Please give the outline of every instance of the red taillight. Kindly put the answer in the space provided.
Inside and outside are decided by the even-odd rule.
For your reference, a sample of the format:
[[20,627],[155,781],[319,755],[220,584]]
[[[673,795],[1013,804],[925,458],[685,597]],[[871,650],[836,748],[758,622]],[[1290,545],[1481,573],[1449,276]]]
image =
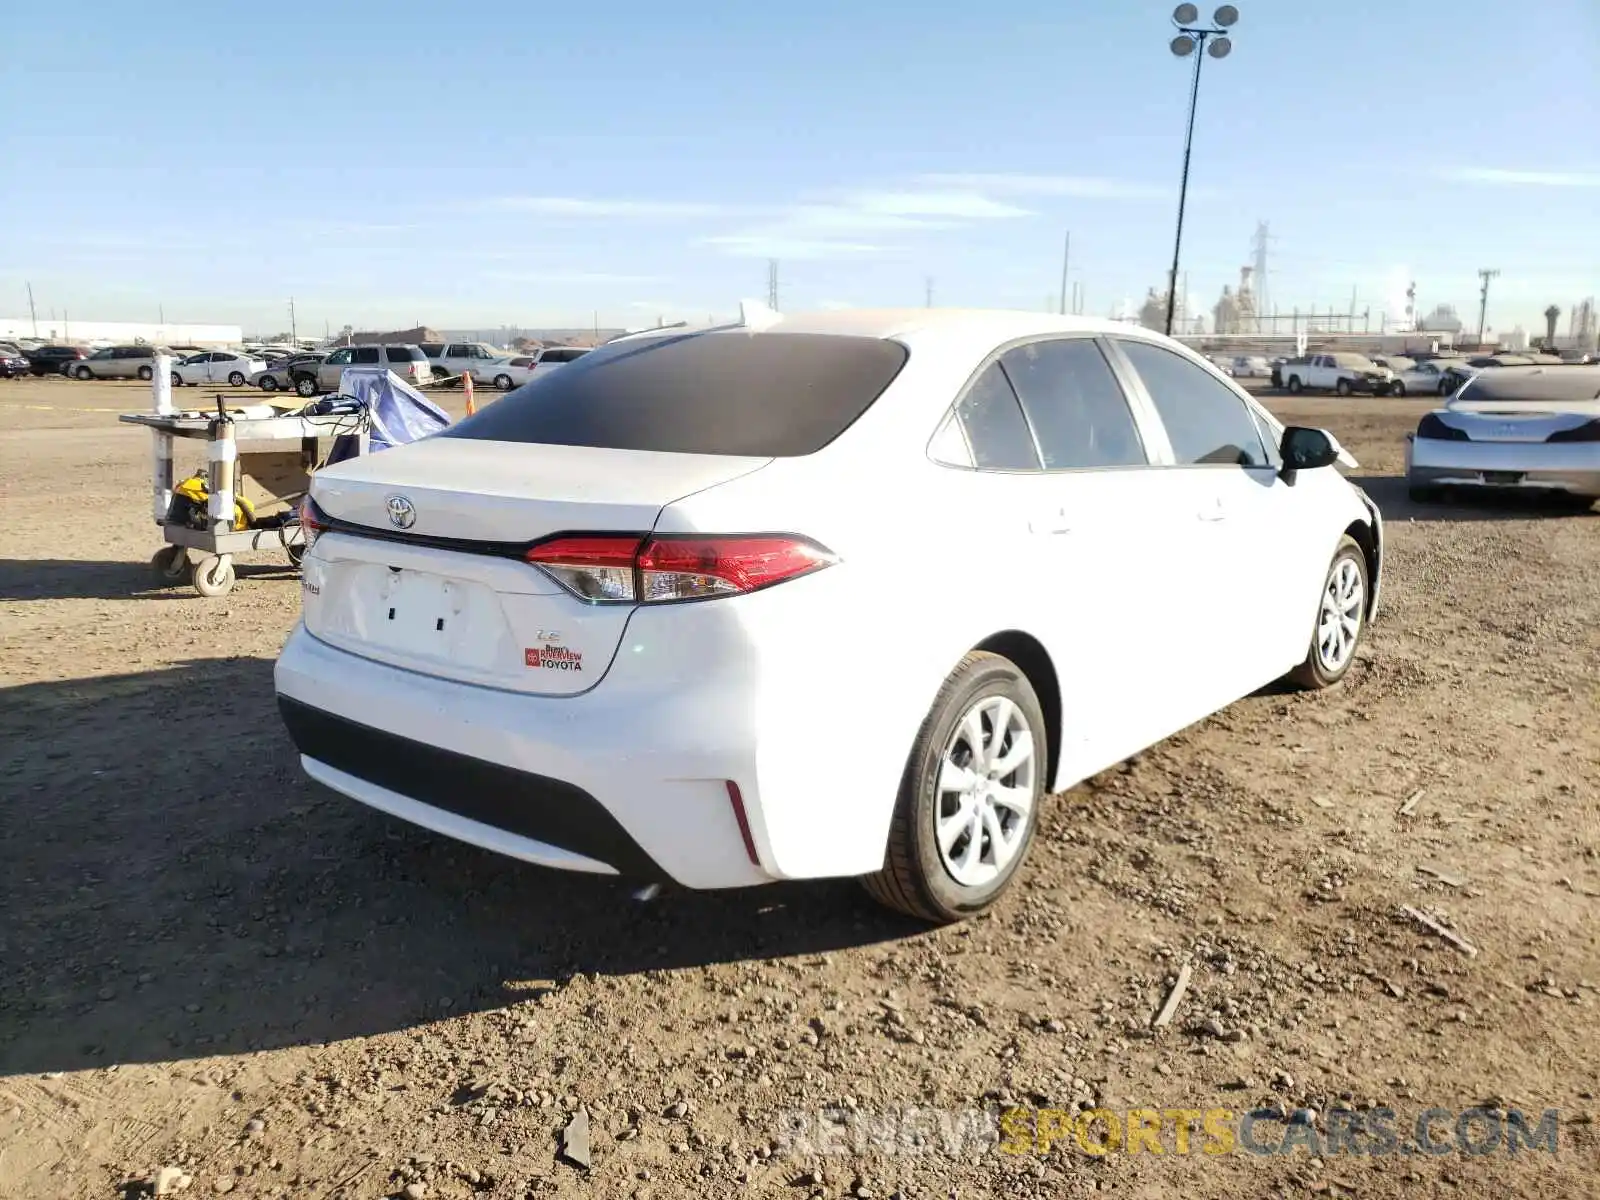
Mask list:
[[330,528],[328,520],[308,494],[301,498],[298,508],[299,520],[306,550],[310,548],[318,535]]
[[528,550],[525,560],[540,567],[578,597],[600,601],[658,603],[744,594],[821,569],[837,561],[830,552],[807,539],[775,535],[664,535],[642,538],[631,535],[563,535]]

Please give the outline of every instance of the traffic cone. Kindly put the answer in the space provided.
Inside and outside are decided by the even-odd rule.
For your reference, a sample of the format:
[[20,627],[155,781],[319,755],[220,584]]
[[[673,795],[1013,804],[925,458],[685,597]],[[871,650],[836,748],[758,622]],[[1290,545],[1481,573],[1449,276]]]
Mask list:
[[468,417],[475,414],[473,378],[470,372],[462,374],[463,386],[465,401],[465,410]]

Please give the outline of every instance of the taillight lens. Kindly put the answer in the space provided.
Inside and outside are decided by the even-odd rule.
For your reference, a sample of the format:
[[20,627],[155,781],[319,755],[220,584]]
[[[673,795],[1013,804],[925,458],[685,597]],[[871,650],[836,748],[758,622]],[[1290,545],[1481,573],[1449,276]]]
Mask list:
[[1420,422],[1415,435],[1419,438],[1435,440],[1468,441],[1470,436],[1461,429],[1446,424],[1433,413],[1424,416]]
[[1546,438],[1547,443],[1600,442],[1600,420],[1592,420],[1573,429],[1558,431],[1551,434]]
[[330,526],[326,517],[307,494],[301,499],[298,510],[299,520],[303,535],[305,549],[309,551],[319,533],[326,531]]
[[808,539],[779,535],[651,535],[597,535],[562,535],[528,549],[525,557],[579,598],[596,602],[665,603],[745,594],[819,570],[838,561],[832,553]]

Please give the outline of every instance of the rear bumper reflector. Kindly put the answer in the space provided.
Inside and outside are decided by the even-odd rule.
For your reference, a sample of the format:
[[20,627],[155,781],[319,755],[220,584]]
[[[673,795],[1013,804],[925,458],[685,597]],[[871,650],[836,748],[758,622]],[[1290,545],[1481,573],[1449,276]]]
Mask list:
[[740,790],[735,782],[728,780],[726,786],[729,798],[747,854],[751,863],[758,867],[762,866],[753,838]]

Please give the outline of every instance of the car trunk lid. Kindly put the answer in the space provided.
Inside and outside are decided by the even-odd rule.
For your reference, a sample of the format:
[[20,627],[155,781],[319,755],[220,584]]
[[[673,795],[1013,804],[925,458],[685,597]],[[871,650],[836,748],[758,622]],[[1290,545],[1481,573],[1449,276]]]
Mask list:
[[649,533],[666,504],[759,469],[771,459],[432,438],[320,471],[313,482],[312,498],[330,524],[304,563],[304,617],[310,634],[349,652],[422,673],[532,694],[571,695],[586,691],[604,678],[634,607],[631,603],[591,603],[577,598],[521,556],[528,544],[565,532]]

